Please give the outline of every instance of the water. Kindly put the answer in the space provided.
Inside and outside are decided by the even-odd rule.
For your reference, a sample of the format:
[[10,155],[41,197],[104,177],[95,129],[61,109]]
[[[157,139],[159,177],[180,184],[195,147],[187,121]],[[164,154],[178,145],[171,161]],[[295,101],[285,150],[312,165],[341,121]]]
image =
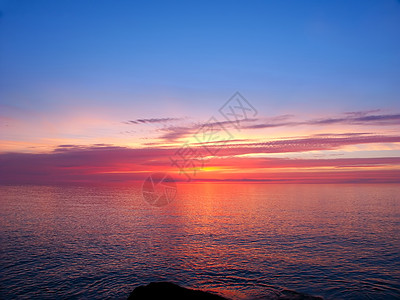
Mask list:
[[268,296],[282,288],[322,296],[328,299],[383,299],[400,298],[400,185],[298,185],[197,183],[193,184],[178,184],[178,195],[174,202],[163,208],[152,207],[142,199],[139,185],[98,187],[0,186],[0,299],[27,298],[103,298],[124,299],[135,286],[153,281],[170,281],[186,286],[214,291],[238,299]]

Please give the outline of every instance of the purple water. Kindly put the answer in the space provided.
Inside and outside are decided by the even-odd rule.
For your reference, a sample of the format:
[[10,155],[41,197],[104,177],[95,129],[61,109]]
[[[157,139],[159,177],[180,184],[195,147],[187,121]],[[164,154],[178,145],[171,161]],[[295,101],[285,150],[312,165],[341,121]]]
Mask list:
[[283,288],[321,296],[328,299],[400,299],[400,185],[300,185],[195,183],[197,184],[178,184],[178,197],[165,207],[153,207],[143,200],[140,185],[96,187],[18,186],[0,186],[0,299],[29,298],[51,299],[56,298],[125,299],[135,286],[153,281],[169,281],[190,287],[211,290],[236,299],[266,297]]

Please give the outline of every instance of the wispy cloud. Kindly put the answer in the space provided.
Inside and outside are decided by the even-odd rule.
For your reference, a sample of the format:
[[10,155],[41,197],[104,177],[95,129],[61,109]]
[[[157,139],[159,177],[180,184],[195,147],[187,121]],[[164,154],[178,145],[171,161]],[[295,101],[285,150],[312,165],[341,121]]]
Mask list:
[[187,127],[179,126],[172,126],[174,127],[169,127],[160,129],[159,131],[165,132],[158,138],[161,139],[167,142],[173,142],[178,140],[179,139],[186,138],[194,134],[197,129],[196,126]]
[[[283,127],[291,127],[305,125],[311,126],[336,125],[376,125],[380,126],[387,125],[400,125],[400,114],[391,114],[369,115],[372,113],[381,111],[379,110],[369,110],[371,111],[348,112],[338,117],[330,117],[300,121],[294,120],[295,116],[290,114],[282,115],[265,119],[261,123],[261,119],[255,119],[257,118],[242,120],[241,123],[241,129],[261,129]],[[158,137],[163,141],[170,142],[174,142],[181,139],[190,137],[200,130],[203,126],[207,125],[217,127],[223,127],[229,129],[234,127],[236,123],[228,121],[222,121],[206,123],[206,122],[191,124],[184,126],[166,126],[158,130],[163,133]]]
[[[383,126],[394,125],[392,126],[400,125],[400,114],[371,114],[380,112],[379,108],[375,110],[346,112],[339,116],[321,118],[317,118],[306,120],[296,120],[296,115],[288,114],[265,118],[253,118],[240,121],[240,129],[246,130],[253,129],[264,129],[281,127],[310,126],[348,125],[372,125]],[[158,139],[162,142],[172,143],[187,138],[189,138],[196,134],[202,127],[207,126],[218,128],[218,127],[228,129],[237,127],[236,122],[226,121],[200,122],[188,124],[170,125],[169,123],[183,120],[185,118],[179,118],[169,117],[167,118],[137,119],[124,122],[122,123],[135,125],[146,124],[164,124],[162,128],[156,130],[161,133]]]
[[[141,180],[150,172],[162,171],[180,173],[177,169],[171,165],[170,157],[174,156],[179,147],[158,147],[136,148],[120,147],[108,144],[97,144],[90,146],[63,144],[50,153],[8,153],[0,154],[0,183],[39,183],[44,184],[74,182],[106,182],[136,180]],[[321,168],[329,168],[324,171],[333,173],[325,178],[327,182],[334,177],[338,169],[352,168],[361,169],[353,176],[363,176],[368,173],[368,180],[372,180],[372,172],[378,172],[374,168],[379,168],[382,177],[388,182],[398,181],[399,170],[392,169],[400,164],[400,157],[365,158],[307,159],[294,159],[266,158],[242,155],[270,153],[287,153],[339,149],[344,146],[374,143],[400,143],[400,136],[386,136],[361,133],[357,134],[330,136],[311,136],[293,139],[286,139],[262,142],[249,142],[245,140],[236,140],[220,149],[217,156],[206,165],[222,170],[235,170],[230,173],[207,172],[209,178],[217,174],[216,178],[231,179],[242,178],[245,173],[247,177],[262,178],[267,174],[271,175],[269,170],[278,168],[282,169],[276,178],[281,178],[283,169],[296,168],[297,175],[287,174],[286,181],[290,178],[307,178],[310,174],[310,169],[315,171]],[[202,145],[197,144],[196,149],[200,151],[205,150]],[[353,180],[347,172],[343,180]],[[383,172],[380,168],[387,168],[387,172]],[[316,172],[314,179],[319,180]],[[213,144],[206,147],[218,147]],[[264,169],[264,173],[259,170]],[[299,175],[301,169],[303,173]]]
[[[195,134],[205,126],[216,128],[228,128],[237,126],[237,122],[227,121],[212,121],[210,122],[200,122],[192,124],[185,126],[171,126],[159,129],[160,132],[164,132],[159,138],[167,142],[172,142],[176,141],[180,139],[191,137]],[[248,123],[257,121],[257,119],[246,119],[241,121],[241,123]]]
[[375,109],[373,110],[366,110],[356,111],[346,112],[343,114],[356,117],[360,117],[373,113],[381,112],[381,109]]
[[[361,144],[382,143],[400,143],[400,136],[367,135],[361,134],[359,135],[333,137],[308,137],[292,139],[285,139],[273,141],[248,143],[230,144],[226,146],[218,152],[220,156],[237,155],[256,153],[280,153],[305,152],[319,150],[331,150],[338,149],[344,146]],[[220,146],[207,145],[211,148]]]
[[345,113],[344,116],[336,117],[330,117],[324,118],[314,119],[303,121],[289,121],[288,118],[283,122],[280,120],[275,120],[271,119],[265,122],[250,125],[243,127],[246,129],[257,129],[270,128],[290,126],[311,125],[334,125],[338,124],[347,125],[400,125],[400,114],[389,114],[369,115],[369,113],[378,111],[380,110],[369,111],[355,112]]
[[161,123],[165,123],[183,120],[183,118],[168,117],[166,118],[158,118],[142,119],[138,119],[125,121],[122,123],[130,125],[131,124],[137,125],[138,124],[150,124]]

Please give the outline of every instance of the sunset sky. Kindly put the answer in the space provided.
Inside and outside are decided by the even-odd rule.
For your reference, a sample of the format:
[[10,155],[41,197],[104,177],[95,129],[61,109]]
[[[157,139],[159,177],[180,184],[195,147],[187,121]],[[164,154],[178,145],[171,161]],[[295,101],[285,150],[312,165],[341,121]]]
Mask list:
[[[0,1],[0,183],[30,183],[34,184],[127,182],[144,179],[152,172],[169,172],[176,180],[245,181],[295,183],[400,183],[400,2],[395,0],[365,1],[300,1],[47,1],[33,1]],[[227,120],[219,110],[236,92],[240,92],[254,110],[238,123]],[[211,140],[199,139],[204,128],[220,128],[219,137]],[[173,164],[185,149],[185,155],[184,170]]]

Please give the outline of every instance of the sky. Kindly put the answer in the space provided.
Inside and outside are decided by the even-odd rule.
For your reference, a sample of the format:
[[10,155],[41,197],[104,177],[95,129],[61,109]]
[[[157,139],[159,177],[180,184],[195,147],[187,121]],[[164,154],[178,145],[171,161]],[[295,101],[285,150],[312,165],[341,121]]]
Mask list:
[[[48,184],[56,183],[121,182],[141,180],[153,172],[169,172],[176,180],[239,181],[298,183],[400,183],[400,0],[324,1],[67,1],[8,1],[0,0],[0,184],[19,183]],[[237,114],[227,115],[225,109],[239,107]],[[211,137],[203,132],[214,133]]]

